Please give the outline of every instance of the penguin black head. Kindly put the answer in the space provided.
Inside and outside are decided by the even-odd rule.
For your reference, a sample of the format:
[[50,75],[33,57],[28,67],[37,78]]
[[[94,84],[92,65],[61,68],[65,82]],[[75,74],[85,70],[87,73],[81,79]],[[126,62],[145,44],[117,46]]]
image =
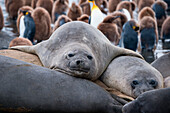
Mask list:
[[32,15],[31,14],[29,11],[25,10],[24,11],[22,10],[19,11],[22,12],[24,16],[28,15]]
[[134,20],[130,20],[129,23],[133,30],[137,32],[139,30],[139,26]]

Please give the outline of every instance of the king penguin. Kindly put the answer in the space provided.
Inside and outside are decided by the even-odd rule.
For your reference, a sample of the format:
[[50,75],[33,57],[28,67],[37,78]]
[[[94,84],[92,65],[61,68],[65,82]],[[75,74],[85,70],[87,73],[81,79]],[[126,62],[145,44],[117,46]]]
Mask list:
[[103,21],[106,16],[106,15],[101,12],[101,11],[95,3],[95,0],[88,0],[89,4],[90,2],[91,16],[90,14],[89,24],[90,24],[96,28],[97,28],[98,25]]
[[35,33],[35,23],[32,17],[30,12],[26,11],[22,11],[23,15],[20,20],[20,37],[28,38],[33,44],[33,40]]
[[123,25],[122,34],[121,32],[121,37],[120,46],[124,46],[124,48],[129,49],[135,51],[137,50],[138,42],[138,35],[139,25],[134,21],[136,20],[131,20],[127,22]]

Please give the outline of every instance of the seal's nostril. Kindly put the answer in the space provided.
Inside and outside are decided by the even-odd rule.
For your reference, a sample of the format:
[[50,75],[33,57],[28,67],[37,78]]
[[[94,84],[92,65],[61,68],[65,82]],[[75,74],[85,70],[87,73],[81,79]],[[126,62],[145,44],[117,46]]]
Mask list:
[[82,62],[79,60],[75,62],[77,63],[76,64],[78,65]]

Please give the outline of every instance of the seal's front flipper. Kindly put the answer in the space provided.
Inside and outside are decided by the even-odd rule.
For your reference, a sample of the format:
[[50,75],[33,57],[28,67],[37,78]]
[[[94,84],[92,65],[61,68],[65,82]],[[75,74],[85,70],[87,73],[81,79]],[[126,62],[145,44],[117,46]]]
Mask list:
[[14,46],[9,48],[10,49],[18,50],[29,53],[36,54],[34,47],[36,46]]

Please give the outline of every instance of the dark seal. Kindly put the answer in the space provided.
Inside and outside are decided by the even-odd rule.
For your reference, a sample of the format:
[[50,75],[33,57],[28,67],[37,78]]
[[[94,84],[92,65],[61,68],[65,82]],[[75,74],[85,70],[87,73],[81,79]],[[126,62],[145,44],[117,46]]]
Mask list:
[[170,88],[166,88],[162,89],[154,90],[146,92],[141,95],[135,100],[127,104],[123,107],[123,113],[169,113],[170,111]]
[[57,112],[61,113],[65,112],[74,113],[90,113],[88,112],[95,113],[100,113],[98,112],[107,113],[121,113],[122,105],[111,97],[112,96],[103,89],[95,84],[87,80],[70,76],[66,74],[62,73],[32,64],[28,63],[4,56],[0,56],[0,112],[30,112]]

